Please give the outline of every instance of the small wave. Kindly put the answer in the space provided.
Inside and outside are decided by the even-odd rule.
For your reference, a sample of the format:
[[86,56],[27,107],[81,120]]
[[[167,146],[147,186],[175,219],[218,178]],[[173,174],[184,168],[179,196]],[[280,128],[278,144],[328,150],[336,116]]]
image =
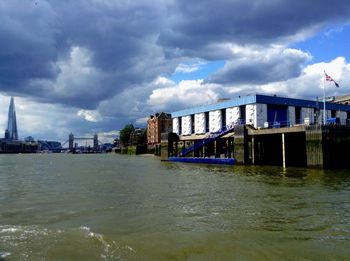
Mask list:
[[85,231],[90,231],[91,229],[89,227],[85,226],[82,226],[78,228]]
[[[50,229],[37,226],[12,226],[8,225],[2,226],[0,224],[0,246],[4,246],[0,250],[0,260],[5,260],[9,256],[15,260],[24,259],[31,259],[36,260],[36,257],[41,257],[45,259],[48,253],[55,253],[55,251],[60,251],[60,249],[65,249],[73,255],[76,255],[76,259],[86,259],[90,252],[94,257],[94,259],[111,260],[123,260],[137,252],[130,246],[118,242],[112,238],[96,232],[88,226],[83,226],[71,229]],[[72,245],[78,246],[87,251],[83,253],[75,253],[75,249]],[[62,254],[69,256],[66,252]]]
[[11,255],[11,253],[7,252],[0,252],[0,258],[4,258]]
[[101,247],[102,252],[99,256],[103,259],[108,260],[112,258],[117,258],[115,257],[121,258],[120,254],[125,251],[131,253],[136,253],[136,252],[132,247],[127,245],[123,246],[119,245],[116,241],[106,239],[104,235],[97,233],[93,232],[89,227],[85,226],[82,226],[78,228],[86,232],[86,237],[89,238],[94,241],[97,245]]
[[20,228],[10,227],[8,228],[2,228],[0,231],[0,233],[14,233],[22,230]]

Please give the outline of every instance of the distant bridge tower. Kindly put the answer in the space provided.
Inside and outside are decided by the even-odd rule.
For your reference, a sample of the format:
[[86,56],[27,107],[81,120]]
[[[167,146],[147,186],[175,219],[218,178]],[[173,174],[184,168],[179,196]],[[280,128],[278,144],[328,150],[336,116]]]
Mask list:
[[96,133],[93,137],[93,147],[94,151],[98,151],[99,149],[98,140],[98,136]]
[[18,133],[17,128],[16,115],[14,102],[14,98],[12,97],[11,97],[8,114],[8,123],[7,128],[5,131],[5,138],[7,139],[14,140],[18,140]]
[[68,139],[69,143],[69,150],[72,151],[73,151],[74,145],[74,136],[71,132],[69,135],[69,141]]

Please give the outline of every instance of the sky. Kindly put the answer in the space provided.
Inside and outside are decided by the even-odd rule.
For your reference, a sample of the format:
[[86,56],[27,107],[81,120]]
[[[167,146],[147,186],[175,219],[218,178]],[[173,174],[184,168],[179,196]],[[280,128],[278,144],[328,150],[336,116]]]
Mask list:
[[308,0],[304,1],[288,0],[205,0],[199,1],[165,0],[0,0],[0,137],[5,130],[10,97],[15,97],[18,129],[20,138],[31,136],[37,139],[66,141],[70,132],[76,136],[87,137],[97,133],[107,141],[115,136],[121,128],[130,123],[145,128],[148,116],[160,111],[171,112],[204,104],[215,103],[218,99],[258,93],[314,100],[322,95],[324,71],[340,84],[340,88],[336,88],[332,82],[326,82],[326,94],[330,96],[350,94],[350,2],[346,0]]

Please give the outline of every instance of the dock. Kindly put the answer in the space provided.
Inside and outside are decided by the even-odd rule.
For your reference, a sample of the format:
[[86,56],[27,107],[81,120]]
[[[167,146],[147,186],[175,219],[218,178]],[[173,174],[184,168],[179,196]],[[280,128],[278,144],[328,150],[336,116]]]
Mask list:
[[347,158],[347,151],[350,146],[350,127],[341,125],[303,125],[279,128],[275,128],[257,129],[250,125],[237,125],[231,130],[214,138],[197,135],[181,137],[173,133],[167,135],[168,139],[162,141],[162,160],[168,160],[182,162],[204,162],[208,159],[217,159],[223,163],[226,162],[247,165],[269,165],[287,167],[304,167],[329,169],[342,168],[350,168],[350,162]]
[[235,164],[256,165],[270,165],[286,167],[304,167],[329,169],[338,168],[350,168],[350,162],[347,158],[347,150],[350,146],[350,101],[339,101],[335,99],[319,101],[257,94],[240,96],[230,99],[218,100],[216,103],[194,107],[174,112],[171,115],[173,122],[172,132],[166,138],[161,141],[162,160],[166,160],[170,157],[187,158],[185,157],[200,158],[235,159]]

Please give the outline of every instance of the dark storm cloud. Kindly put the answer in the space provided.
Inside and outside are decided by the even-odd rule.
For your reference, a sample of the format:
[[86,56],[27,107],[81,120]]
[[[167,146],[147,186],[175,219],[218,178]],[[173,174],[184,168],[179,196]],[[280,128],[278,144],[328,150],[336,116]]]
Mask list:
[[128,67],[134,66],[137,61],[136,57],[144,57],[149,47],[148,45],[155,36],[161,22],[162,16],[161,9],[142,2],[138,4],[132,4],[127,1],[95,1],[89,4],[85,1],[70,1],[57,7],[63,16],[59,18],[59,22],[62,29],[60,37],[68,46],[75,45],[85,47],[94,52],[94,65],[105,71],[109,71],[124,70]]
[[[25,91],[25,83],[28,79],[37,78],[51,78],[56,76],[58,72],[58,68],[53,63],[57,58],[57,54],[55,46],[54,31],[51,27],[52,25],[54,14],[50,8],[44,7],[45,13],[35,8],[31,8],[30,1],[23,1],[24,3],[17,1],[0,1],[0,82],[1,90],[19,92]],[[28,8],[32,9],[30,12]]]
[[276,42],[297,34],[306,29],[311,29],[332,21],[334,22],[348,20],[350,12],[350,3],[346,0],[310,0],[306,1],[284,0],[272,0],[268,1],[260,0],[242,1],[244,0],[207,0],[192,2],[190,3],[185,0],[177,0],[174,9],[176,10],[171,17],[167,28],[161,36],[159,41],[161,44],[170,48],[180,48],[190,54],[205,46],[215,43],[232,42],[240,44],[268,44]]
[[310,59],[309,55],[300,51],[291,49],[287,49],[287,50],[271,52],[272,53],[260,51],[256,54],[232,61],[227,62],[224,67],[209,77],[208,81],[223,84],[244,84],[248,83],[253,84],[261,84],[287,80],[299,76],[302,71],[304,63]]
[[[44,1],[22,1],[0,2],[0,87],[2,91],[32,95],[48,102],[66,103],[73,106],[87,108],[96,107],[100,101],[105,99],[132,85],[151,80],[160,73],[164,65],[162,50],[155,43],[162,20],[164,6],[140,1],[133,3],[125,1]],[[89,74],[89,82],[79,79],[88,75],[80,72],[87,68],[95,74],[94,78]],[[78,47],[78,57],[72,57],[73,51]],[[71,71],[75,71],[76,75],[66,75]],[[83,55],[88,55],[89,61],[85,61]]]
[[[286,59],[268,58],[266,62],[254,57],[253,63],[243,62],[233,55],[229,48],[223,47],[226,43],[244,46],[253,44],[261,47],[275,43],[280,43],[293,36],[331,22],[341,21],[349,17],[350,3],[346,0],[321,0],[297,1],[293,0],[251,1],[206,0],[200,1],[128,1],[124,0],[94,1],[73,0],[51,1],[12,0],[0,2],[0,90],[7,93],[31,96],[41,101],[58,103],[88,109],[95,109],[103,101],[121,100],[115,97],[126,90],[146,85],[159,75],[172,73],[182,58],[195,57],[211,60],[219,59],[230,60],[225,68],[212,76],[211,80],[222,83],[235,82],[255,83],[281,80],[296,76],[300,71],[300,66],[306,59],[297,54]],[[284,68],[283,72],[278,72],[271,78],[260,68]],[[146,93],[136,97],[147,97]],[[152,90],[145,88],[149,95]]]

